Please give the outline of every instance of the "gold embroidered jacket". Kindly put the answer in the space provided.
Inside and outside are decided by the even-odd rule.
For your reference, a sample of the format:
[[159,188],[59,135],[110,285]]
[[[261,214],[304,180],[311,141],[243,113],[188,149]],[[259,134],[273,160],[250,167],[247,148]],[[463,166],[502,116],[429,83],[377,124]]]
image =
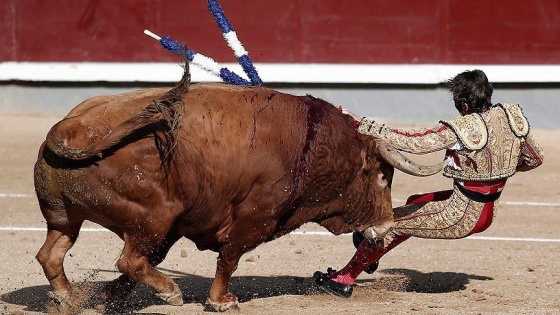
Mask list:
[[449,121],[442,121],[432,128],[416,130],[403,130],[394,128],[378,123],[368,117],[361,120],[358,132],[386,139],[397,149],[416,154],[423,154],[447,149],[446,164],[444,175],[458,180],[479,181],[487,181],[510,177],[517,171],[526,171],[534,168],[543,163],[543,152],[529,133],[529,125],[519,105],[513,104],[498,104],[481,114],[476,113],[458,117]]

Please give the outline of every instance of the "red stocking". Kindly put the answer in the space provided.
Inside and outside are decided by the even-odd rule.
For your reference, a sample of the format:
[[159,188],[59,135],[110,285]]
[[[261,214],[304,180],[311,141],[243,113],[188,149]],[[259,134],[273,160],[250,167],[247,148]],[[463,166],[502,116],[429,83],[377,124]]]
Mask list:
[[339,271],[331,274],[330,278],[340,283],[353,284],[360,273],[364,271],[368,266],[377,261],[386,253],[410,237],[407,235],[400,235],[395,237],[393,241],[385,248],[381,251],[378,251],[371,247],[369,240],[364,239],[347,265]]

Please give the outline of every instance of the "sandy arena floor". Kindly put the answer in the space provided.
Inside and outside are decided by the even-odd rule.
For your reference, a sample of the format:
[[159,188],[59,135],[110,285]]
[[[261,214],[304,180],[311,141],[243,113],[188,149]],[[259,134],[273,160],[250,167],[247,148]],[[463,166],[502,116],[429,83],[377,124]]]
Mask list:
[[[243,257],[233,279],[232,290],[241,300],[241,314],[299,314],[303,315],[354,314],[560,314],[560,191],[558,184],[560,180],[560,131],[533,130],[533,134],[545,151],[545,164],[534,172],[518,174],[507,183],[496,222],[487,231],[474,237],[456,241],[411,239],[383,258],[378,271],[372,275],[362,274],[351,298],[343,299],[321,293],[312,285],[311,276],[315,270],[324,270],[328,267],[341,268],[354,252],[350,235],[330,236],[320,226],[308,224],[295,233],[259,247]],[[17,116],[0,116],[0,262],[0,314],[46,314],[48,282],[34,256],[45,239],[45,224],[34,195],[32,173],[38,149],[48,130],[58,119],[54,118]],[[202,306],[214,275],[216,254],[211,252],[198,252],[190,241],[183,239],[173,247],[159,269],[175,278],[183,292],[186,304],[181,307],[162,305],[148,288],[139,286],[131,296],[135,312],[145,314],[205,314]],[[66,257],[65,268],[72,281],[94,290],[118,275],[115,265],[123,242],[112,234],[92,224],[87,224],[75,245]],[[416,178],[397,172],[394,181],[394,205],[401,205],[409,194],[449,188],[451,182],[439,175],[428,178]],[[94,298],[89,298],[80,314],[96,314]],[[440,155],[414,159],[424,163],[441,159]]]

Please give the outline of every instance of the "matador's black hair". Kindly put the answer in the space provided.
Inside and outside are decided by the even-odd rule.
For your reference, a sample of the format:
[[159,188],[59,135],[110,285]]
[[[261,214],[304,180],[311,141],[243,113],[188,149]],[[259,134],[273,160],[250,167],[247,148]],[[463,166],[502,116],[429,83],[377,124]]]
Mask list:
[[467,103],[469,106],[471,112],[480,113],[491,107],[492,103],[491,99],[493,92],[493,88],[484,72],[480,70],[474,70],[470,71],[465,71],[446,81],[446,84],[453,96],[456,106],[460,104]]

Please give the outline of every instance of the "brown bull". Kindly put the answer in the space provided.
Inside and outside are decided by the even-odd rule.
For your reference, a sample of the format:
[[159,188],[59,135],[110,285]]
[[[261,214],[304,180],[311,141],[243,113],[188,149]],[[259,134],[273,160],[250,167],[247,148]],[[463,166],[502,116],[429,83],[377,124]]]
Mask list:
[[[82,223],[87,220],[100,224],[124,239],[124,248],[116,266],[123,274],[109,285],[107,289],[114,302],[125,297],[138,282],[152,287],[158,296],[170,304],[179,305],[183,303],[181,291],[172,279],[154,268],[164,259],[171,246],[182,236],[192,240],[200,250],[208,249],[218,252],[216,274],[206,302],[214,309],[222,311],[237,305],[237,299],[228,289],[230,278],[243,254],[266,242],[291,232],[307,222],[315,222],[335,234],[364,230],[372,225],[382,234],[392,223],[391,186],[394,165],[410,172],[413,166],[400,155],[393,161],[392,150],[371,137],[358,134],[350,117],[320,99],[290,95],[259,87],[243,87],[220,84],[189,84],[184,78],[174,90],[150,89],[113,96],[94,97],[80,104],[52,128],[40,150],[35,169],[35,186],[41,210],[48,226],[47,238],[37,256],[52,287],[51,298],[63,304],[69,302],[70,284],[63,270],[64,256],[77,239]],[[425,176],[438,169],[415,169]]]

